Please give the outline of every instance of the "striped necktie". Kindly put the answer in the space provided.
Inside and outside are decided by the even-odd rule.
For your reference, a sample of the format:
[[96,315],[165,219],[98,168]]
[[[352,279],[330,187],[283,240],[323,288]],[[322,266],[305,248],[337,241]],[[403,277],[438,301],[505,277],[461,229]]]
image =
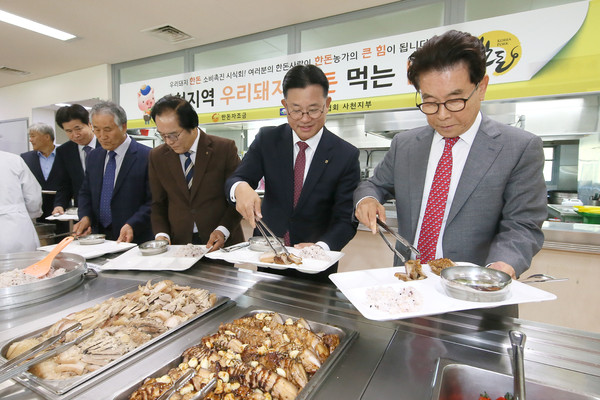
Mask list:
[[189,190],[191,190],[192,185],[193,181],[193,170],[194,164],[191,157],[191,153],[189,152],[185,152],[184,154],[186,157],[184,164],[184,173],[188,189]]
[[455,137],[453,138],[445,138],[445,146],[441,157],[438,163],[430,191],[422,224],[419,236],[418,245],[418,249],[421,254],[421,262],[426,263],[436,258],[436,249],[445,212],[453,164],[452,153],[452,148],[459,138]]
[[[302,141],[298,141],[299,151],[296,157],[296,160],[294,166],[294,192],[293,203],[294,209],[297,204],[302,190],[304,177],[304,173],[306,164],[306,149],[309,147],[308,144]],[[288,230],[284,235],[284,241],[286,246],[290,246],[291,242]]]
[[116,167],[116,152],[110,150],[109,155],[109,159],[106,165],[103,178],[100,200],[99,215],[99,220],[103,227],[107,227],[111,224],[112,220],[111,201],[114,187]]

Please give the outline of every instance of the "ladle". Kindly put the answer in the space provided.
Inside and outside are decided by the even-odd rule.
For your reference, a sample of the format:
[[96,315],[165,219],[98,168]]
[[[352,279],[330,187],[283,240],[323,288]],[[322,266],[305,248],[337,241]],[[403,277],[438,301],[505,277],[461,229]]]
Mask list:
[[523,359],[524,346],[526,339],[526,335],[522,332],[515,330],[511,330],[509,333],[509,340],[510,338],[513,354],[513,365],[514,387],[513,395],[515,400],[525,400],[525,388],[524,365],[524,357]]
[[69,244],[74,240],[74,236],[68,236],[58,243],[50,253],[41,260],[27,267],[22,271],[25,273],[31,275],[37,278],[44,276],[49,272],[53,261],[56,256]]

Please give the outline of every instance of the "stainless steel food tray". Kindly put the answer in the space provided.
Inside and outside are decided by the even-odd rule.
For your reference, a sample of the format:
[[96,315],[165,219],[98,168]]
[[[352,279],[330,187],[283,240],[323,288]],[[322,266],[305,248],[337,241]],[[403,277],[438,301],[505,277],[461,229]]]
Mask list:
[[[295,400],[305,400],[310,399],[312,394],[326,378],[335,365],[345,352],[352,342],[358,335],[357,331],[341,326],[334,326],[322,323],[307,320],[312,330],[317,333],[336,334],[340,336],[340,344],[326,360],[321,367],[313,376],[299,393]],[[139,388],[147,378],[161,376],[167,373],[170,369],[178,366],[182,361],[181,355],[175,355],[171,361],[156,370],[140,381],[136,382],[116,396],[113,400],[128,400],[133,392]],[[254,309],[237,318],[243,318],[253,316],[259,313],[273,313],[278,311],[259,309]],[[301,318],[282,313],[278,314],[285,320],[288,318],[295,320]],[[201,335],[204,336],[215,333],[214,331]],[[197,338],[199,343],[201,338]]]
[[[91,373],[84,375],[63,380],[52,380],[40,378],[28,372],[23,373],[12,379],[43,395],[47,398],[58,398],[75,388],[105,373],[116,365],[124,361],[138,353],[152,346],[166,337],[174,333],[209,313],[227,304],[232,307],[235,303],[228,297],[222,296],[218,296],[214,306],[174,328],[167,331],[133,350],[120,358],[113,361],[101,368]],[[37,336],[51,327],[51,325],[49,325],[10,340],[0,344],[0,364],[6,363],[6,354],[9,347],[13,342],[18,341]],[[137,285],[115,293],[110,297],[117,297],[136,290],[137,290]],[[202,289],[199,285],[188,284],[190,287]]]
[[[67,272],[62,275],[22,285],[0,288],[0,310],[32,304],[57,296],[71,289],[81,283],[88,271],[85,259],[80,255],[68,253],[59,253],[53,261],[52,265],[56,268],[64,268]],[[22,269],[44,258],[49,253],[42,251],[36,251],[34,252],[29,252],[6,254],[0,254],[0,273],[10,271],[16,269]]]

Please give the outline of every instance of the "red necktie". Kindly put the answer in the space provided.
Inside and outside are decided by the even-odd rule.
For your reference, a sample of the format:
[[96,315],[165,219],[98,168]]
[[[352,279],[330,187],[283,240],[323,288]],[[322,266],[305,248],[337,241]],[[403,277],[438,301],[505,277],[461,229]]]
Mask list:
[[445,138],[445,145],[443,153],[438,163],[430,191],[420,232],[418,244],[418,248],[421,254],[420,262],[425,263],[431,260],[435,259],[436,249],[447,201],[448,193],[452,170],[452,148],[459,138],[456,137],[452,138]]
[[[294,209],[298,202],[302,189],[303,185],[304,175],[306,160],[306,156],[305,152],[308,147],[306,143],[302,141],[298,141],[299,151],[294,166],[294,198],[293,203]],[[284,241],[287,246],[292,245],[290,244],[289,231],[284,234]]]

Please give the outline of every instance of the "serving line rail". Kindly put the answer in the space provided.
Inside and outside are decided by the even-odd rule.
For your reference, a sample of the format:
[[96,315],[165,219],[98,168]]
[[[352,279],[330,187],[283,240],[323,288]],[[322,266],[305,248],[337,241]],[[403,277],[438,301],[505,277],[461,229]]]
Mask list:
[[[195,345],[204,334],[214,332],[220,324],[243,315],[252,307],[269,309],[319,322],[346,327],[358,331],[358,336],[312,395],[312,399],[365,399],[385,398],[408,399],[430,399],[437,360],[443,358],[510,374],[508,330],[518,329],[526,333],[525,368],[527,379],[542,380],[558,386],[600,395],[600,335],[495,315],[482,310],[450,313],[419,318],[382,322],[366,320],[335,286],[318,284],[260,272],[247,272],[205,259],[183,273],[134,271],[101,271],[97,279],[87,280],[67,294],[44,303],[0,312],[0,342],[31,330],[32,326],[42,326],[56,319],[56,314],[82,309],[82,305],[128,287],[134,282],[144,283],[147,279],[172,279],[201,285],[205,288],[235,301],[235,305],[206,316],[171,335],[145,351],[118,365],[91,385],[81,387],[56,399],[111,399],[123,389],[140,380],[190,346]],[[23,400],[46,398],[12,381],[0,383],[0,398]]]

